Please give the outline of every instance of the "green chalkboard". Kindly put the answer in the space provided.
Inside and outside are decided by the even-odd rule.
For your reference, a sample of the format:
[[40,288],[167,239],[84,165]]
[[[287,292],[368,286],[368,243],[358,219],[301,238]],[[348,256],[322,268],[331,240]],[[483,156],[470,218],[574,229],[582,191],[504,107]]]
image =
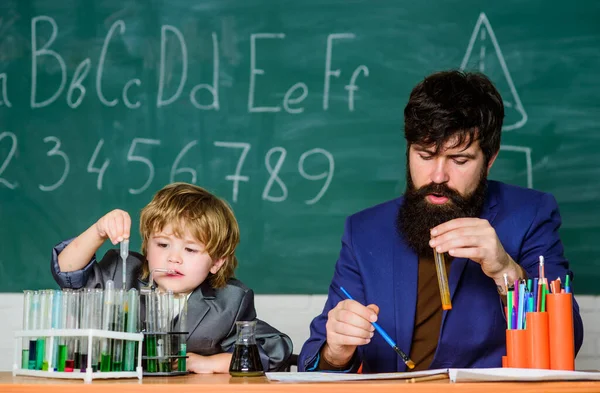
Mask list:
[[[325,293],[339,252],[344,219],[349,214],[400,195],[404,188],[405,168],[402,112],[411,88],[428,73],[449,68],[479,69],[490,75],[506,101],[507,112],[502,151],[491,176],[497,179],[554,193],[560,205],[564,223],[562,234],[579,293],[598,293],[600,218],[599,150],[600,100],[600,4],[597,0],[563,1],[390,1],[309,0],[303,1],[74,0],[70,1],[2,0],[0,8],[0,292],[53,286],[48,264],[52,246],[60,240],[77,235],[110,209],[123,208],[137,221],[140,210],[158,189],[172,181],[194,181],[230,201],[242,227],[238,276],[259,293]],[[132,249],[140,249],[139,235],[132,238]]]

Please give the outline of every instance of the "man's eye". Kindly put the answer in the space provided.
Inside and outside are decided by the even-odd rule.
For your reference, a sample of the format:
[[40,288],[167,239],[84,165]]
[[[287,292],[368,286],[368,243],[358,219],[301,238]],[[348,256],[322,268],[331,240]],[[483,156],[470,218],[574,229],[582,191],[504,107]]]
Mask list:
[[467,160],[454,160],[454,162],[458,165],[463,165],[467,163],[469,161]]
[[420,158],[424,160],[430,160],[434,157],[431,155],[420,155]]

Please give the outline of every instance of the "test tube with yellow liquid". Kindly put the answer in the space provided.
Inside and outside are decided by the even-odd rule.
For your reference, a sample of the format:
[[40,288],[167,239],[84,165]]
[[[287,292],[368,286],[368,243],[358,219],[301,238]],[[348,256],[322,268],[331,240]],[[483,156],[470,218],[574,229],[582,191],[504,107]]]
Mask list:
[[443,254],[439,254],[434,248],[434,256],[435,264],[440,292],[442,307],[443,310],[448,310],[452,309],[452,307],[448,282],[447,274],[445,266],[445,259]]

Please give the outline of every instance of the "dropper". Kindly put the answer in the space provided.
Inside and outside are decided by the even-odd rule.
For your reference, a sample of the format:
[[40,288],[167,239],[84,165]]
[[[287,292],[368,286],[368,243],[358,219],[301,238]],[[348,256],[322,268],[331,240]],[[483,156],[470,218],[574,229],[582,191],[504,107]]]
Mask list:
[[123,265],[122,269],[122,286],[123,290],[126,290],[126,263],[129,252],[129,241],[130,240],[126,239],[121,242],[120,243],[120,256],[122,260]]
[[153,276],[155,272],[163,272],[169,274],[177,274],[176,270],[171,269],[161,268],[156,268],[150,271],[149,278],[148,286],[142,287],[140,289],[140,293],[147,293],[155,289]]

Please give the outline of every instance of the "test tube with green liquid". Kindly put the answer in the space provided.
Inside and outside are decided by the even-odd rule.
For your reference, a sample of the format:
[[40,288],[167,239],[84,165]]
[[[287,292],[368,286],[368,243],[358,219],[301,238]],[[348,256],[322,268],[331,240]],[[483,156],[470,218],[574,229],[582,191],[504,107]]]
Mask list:
[[[61,329],[62,314],[64,311],[62,307],[63,297],[63,292],[60,290],[55,290],[53,295],[52,312],[52,316],[51,329]],[[56,371],[58,367],[58,350],[61,337],[54,337],[52,346],[51,350],[51,357],[50,368]]]
[[[148,357],[157,357],[157,338],[155,333],[157,332],[157,301],[158,299],[156,290],[152,289],[145,293],[146,299],[145,305],[146,307],[146,332],[148,332],[145,337],[146,355]],[[153,373],[157,372],[157,359],[146,359],[146,372]]]
[[[69,289],[62,290],[61,309],[61,317],[58,324],[60,329],[66,329],[67,325],[69,306],[72,300],[73,291]],[[56,367],[58,372],[64,372],[68,355],[68,351],[69,337],[60,337],[59,340],[57,360]]]
[[[52,290],[45,290],[42,294],[41,308],[42,313],[41,328],[44,330],[49,330],[52,326],[52,310],[54,291]],[[38,340],[38,345],[41,346],[41,350],[38,350],[37,355],[38,359],[35,363],[41,363],[40,368],[45,371],[49,371],[49,366],[52,362],[52,350],[51,343],[54,341],[48,337],[44,337],[42,341]]]
[[[139,293],[134,287],[127,292],[127,300],[125,309],[126,321],[126,331],[129,333],[139,333],[139,314],[140,304]],[[125,346],[124,367],[124,371],[135,371],[136,343],[136,341],[127,340]]]
[[[104,298],[102,322],[102,329],[108,331],[112,330],[114,322],[114,313],[115,297],[114,282],[110,280],[107,281],[104,293]],[[111,371],[111,362],[112,358],[111,351],[111,340],[107,338],[103,338],[101,342],[101,348],[100,371],[105,372]]]
[[[124,304],[127,300],[124,296],[125,292],[122,288],[115,291],[114,316],[114,321],[112,330],[118,332],[125,332],[124,317]],[[123,339],[113,339],[112,363],[111,370],[114,371],[123,371]]]
[[[29,290],[24,290],[23,311],[23,317],[22,330],[29,330],[33,328],[30,325],[31,311],[33,295],[33,291]],[[21,369],[29,369],[29,355],[30,337],[24,337],[22,341],[22,348]]]
[[180,293],[175,295],[175,305],[177,312],[177,316],[173,320],[173,326],[172,331],[179,332],[176,336],[177,338],[177,355],[180,356],[177,361],[177,371],[187,371],[186,359],[187,351],[187,346],[186,342],[187,336],[187,295]]

